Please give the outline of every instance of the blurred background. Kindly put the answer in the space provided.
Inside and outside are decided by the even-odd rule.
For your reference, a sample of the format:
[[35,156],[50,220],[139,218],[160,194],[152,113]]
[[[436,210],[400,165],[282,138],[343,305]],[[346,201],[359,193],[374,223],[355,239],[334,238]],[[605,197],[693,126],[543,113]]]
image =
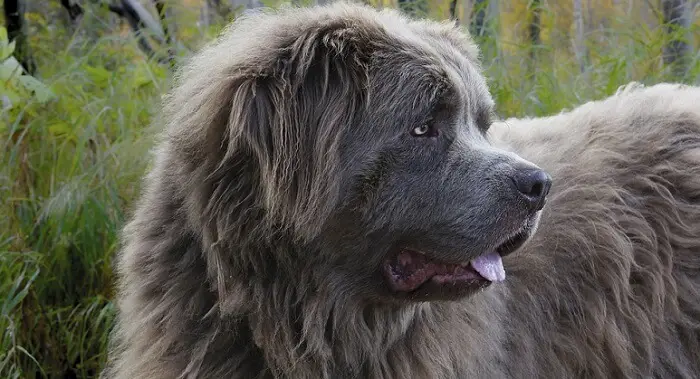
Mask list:
[[[173,70],[186,57],[215,36],[223,26],[247,10],[263,6],[278,7],[282,2],[259,0],[3,0],[4,28],[0,28],[0,293],[0,378],[95,378],[106,357],[106,347],[114,316],[111,259],[118,247],[118,235],[138,191],[157,124],[160,97],[168,90]],[[700,85],[700,5],[698,0],[370,0],[374,7],[396,7],[415,16],[455,20],[475,37],[482,50],[484,66],[501,117],[547,115],[611,94],[621,85],[633,80],[651,84],[667,80]],[[294,2],[303,7],[313,3]]]

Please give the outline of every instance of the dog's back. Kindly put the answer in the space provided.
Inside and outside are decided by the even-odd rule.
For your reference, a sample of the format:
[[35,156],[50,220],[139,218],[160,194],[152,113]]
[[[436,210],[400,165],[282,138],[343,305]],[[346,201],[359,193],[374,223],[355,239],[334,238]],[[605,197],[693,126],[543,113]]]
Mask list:
[[513,297],[505,327],[510,340],[514,377],[625,377],[690,378],[700,376],[700,106],[700,88],[666,84],[650,87],[629,85],[605,100],[592,102],[552,117],[517,120],[511,119],[494,126],[493,133],[498,142],[551,172],[555,183],[537,233],[528,246],[507,261],[511,274],[509,285]]

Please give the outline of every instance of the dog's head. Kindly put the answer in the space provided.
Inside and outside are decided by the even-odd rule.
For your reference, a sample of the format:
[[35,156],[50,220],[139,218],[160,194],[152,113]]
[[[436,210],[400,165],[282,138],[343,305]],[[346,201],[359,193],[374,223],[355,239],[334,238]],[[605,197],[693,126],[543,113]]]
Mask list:
[[[190,204],[194,225],[202,225],[205,243],[218,248],[217,270],[229,270],[218,279],[245,274],[260,275],[267,268],[302,275],[337,290],[374,299],[455,299],[505,278],[500,257],[516,250],[533,234],[551,182],[549,176],[533,164],[489,144],[488,133],[493,103],[477,62],[477,47],[452,24],[409,20],[392,11],[379,12],[363,6],[336,4],[327,7],[255,14],[238,21],[215,42],[196,55],[182,71],[178,85],[166,102],[170,142],[185,165],[183,195]],[[286,240],[285,249],[273,247]]]

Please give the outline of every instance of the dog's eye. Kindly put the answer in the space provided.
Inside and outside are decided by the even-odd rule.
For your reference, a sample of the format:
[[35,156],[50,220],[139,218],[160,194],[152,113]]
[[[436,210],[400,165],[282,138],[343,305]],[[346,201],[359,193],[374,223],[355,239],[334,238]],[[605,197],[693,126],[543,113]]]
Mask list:
[[421,125],[416,127],[411,131],[411,135],[415,137],[427,137],[436,136],[437,134],[436,130],[430,125],[428,124],[423,124]]
[[413,129],[412,134],[415,136],[421,136],[427,134],[430,130],[429,126],[424,124],[416,127]]

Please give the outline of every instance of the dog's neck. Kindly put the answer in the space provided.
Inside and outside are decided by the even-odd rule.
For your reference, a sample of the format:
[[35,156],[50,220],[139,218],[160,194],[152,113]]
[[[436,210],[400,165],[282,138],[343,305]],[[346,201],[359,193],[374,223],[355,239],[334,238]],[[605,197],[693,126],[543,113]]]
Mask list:
[[[272,374],[280,378],[323,378],[442,377],[459,372],[465,377],[495,376],[493,362],[499,360],[498,352],[502,342],[501,318],[504,313],[504,302],[507,297],[505,286],[491,288],[462,301],[446,302],[391,304],[372,303],[349,294],[347,288],[317,277],[307,257],[320,255],[307,253],[282,231],[263,230],[264,235],[256,236],[256,227],[235,233],[247,244],[234,246],[213,245],[214,238],[203,242],[215,250],[206,253],[209,276],[218,289],[218,308],[224,324],[222,330],[235,330],[227,342],[236,346],[246,346],[244,359],[263,362],[261,376]],[[234,254],[244,261],[230,262]],[[448,341],[465,341],[456,347]]]
[[[503,309],[504,289],[487,290],[463,301],[410,303],[401,305],[370,303],[344,296],[328,286],[313,285],[313,280],[302,272],[293,278],[276,277],[275,281],[241,283],[239,288],[247,293],[248,300],[238,299],[222,306],[227,316],[239,321],[244,318],[251,333],[251,342],[265,361],[265,369],[277,377],[302,378],[329,377],[333,378],[354,377],[373,378],[388,377],[442,377],[438,373],[464,372],[467,377],[479,376],[485,368],[493,369],[493,361],[499,359],[497,346],[502,344],[499,325]],[[455,340],[454,335],[460,335],[463,344],[455,346],[445,342]]]

